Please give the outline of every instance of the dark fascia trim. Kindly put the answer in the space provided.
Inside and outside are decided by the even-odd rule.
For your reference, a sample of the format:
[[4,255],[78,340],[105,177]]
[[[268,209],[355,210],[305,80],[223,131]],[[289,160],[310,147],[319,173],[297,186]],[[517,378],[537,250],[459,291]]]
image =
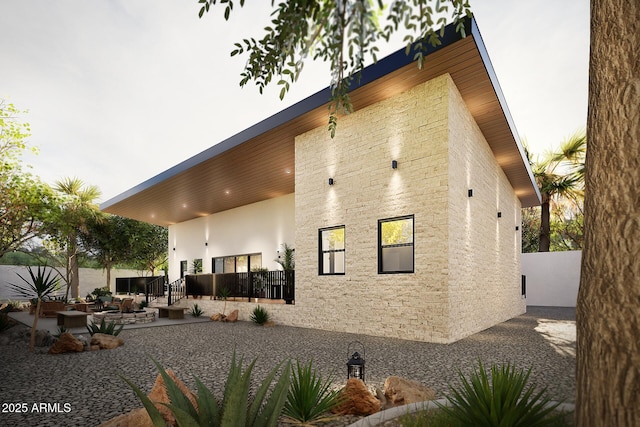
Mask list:
[[[331,88],[328,87],[275,114],[205,150],[128,190],[102,203],[99,208],[103,210],[175,176],[203,162],[213,158],[250,140],[264,133],[283,125],[288,122],[328,103],[331,95]],[[366,85],[388,74],[414,62],[414,58],[418,48],[418,42],[412,46],[408,55],[405,47],[381,59],[376,63],[366,67],[359,76],[355,76],[350,86],[350,91]],[[462,34],[457,31],[454,24],[450,24],[445,29],[444,33],[440,39],[442,43],[434,48],[426,41],[422,41],[425,57],[462,39]],[[477,28],[474,18],[464,20],[464,30],[466,35],[473,34],[473,28]]]
[[514,122],[509,110],[506,100],[502,91],[497,77],[475,19],[472,19],[470,23],[470,33],[472,36],[482,60],[501,108],[512,134],[521,158],[523,165],[526,169],[537,196],[539,203],[541,203],[541,195],[531,168]]

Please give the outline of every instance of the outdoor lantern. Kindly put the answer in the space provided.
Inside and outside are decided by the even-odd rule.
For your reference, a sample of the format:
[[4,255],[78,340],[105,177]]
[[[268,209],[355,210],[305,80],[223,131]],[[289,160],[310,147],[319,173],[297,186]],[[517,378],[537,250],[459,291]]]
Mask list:
[[398,165],[397,160],[392,160],[392,169],[397,169]]
[[328,183],[330,186],[334,184],[334,180],[333,178],[329,178],[328,181]]
[[[351,356],[347,363],[347,379],[354,378],[362,380],[364,383],[365,379],[365,359],[360,356],[360,354],[356,350]],[[349,344],[348,351],[349,352],[351,345],[355,343],[359,344],[362,348],[364,357],[364,346],[360,343],[356,341]]]

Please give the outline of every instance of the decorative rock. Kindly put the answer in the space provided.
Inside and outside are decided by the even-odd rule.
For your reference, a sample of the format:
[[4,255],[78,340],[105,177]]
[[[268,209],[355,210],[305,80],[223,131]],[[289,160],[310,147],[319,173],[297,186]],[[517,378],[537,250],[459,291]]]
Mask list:
[[270,320],[266,322],[263,325],[263,327],[275,327],[276,325],[276,323],[274,321]]
[[398,406],[435,399],[435,392],[431,389],[417,382],[399,377],[391,376],[386,379],[384,385],[384,394],[387,400],[388,406]]
[[[176,421],[172,413],[163,403],[170,403],[165,384],[162,375],[158,374],[155,382],[148,396],[149,398],[156,406],[166,422],[170,425],[176,425]],[[172,378],[178,387],[188,398],[197,410],[197,403],[194,395],[188,388],[175,374],[172,370],[168,369],[166,371],[170,378]]]
[[50,333],[48,330],[36,330],[35,337],[35,346],[38,347],[48,347],[52,345],[55,341],[55,339]]
[[101,333],[97,333],[92,336],[90,345],[98,345],[100,349],[113,349],[118,347],[124,344],[124,341],[120,338],[116,336]]
[[224,322],[235,322],[238,320],[238,316],[239,314],[238,310],[233,310],[230,314],[223,319]]
[[138,408],[124,414],[118,416],[99,425],[99,427],[153,427],[153,423],[147,412],[145,408]]
[[71,333],[66,332],[61,334],[57,341],[53,344],[49,350],[49,354],[60,354],[70,352],[82,352],[84,347],[80,341],[74,337]]
[[343,401],[333,412],[340,415],[362,415],[366,416],[380,411],[380,402],[371,393],[367,388],[363,381],[353,378],[348,380],[344,388],[340,391]]
[[224,316],[220,313],[218,313],[211,316],[210,317],[211,320],[214,321],[222,321],[222,320]]

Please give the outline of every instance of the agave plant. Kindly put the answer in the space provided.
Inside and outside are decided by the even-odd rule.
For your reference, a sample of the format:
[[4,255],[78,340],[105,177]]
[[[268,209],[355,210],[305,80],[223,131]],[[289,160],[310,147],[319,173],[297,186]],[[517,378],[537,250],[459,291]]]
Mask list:
[[87,325],[87,330],[92,336],[96,333],[98,333],[116,336],[121,332],[124,326],[123,324],[120,324],[118,328],[116,328],[116,324],[113,321],[106,323],[103,317],[99,326],[92,320],[90,325]]
[[36,274],[30,266],[26,267],[30,276],[30,280],[26,279],[18,273],[18,277],[25,283],[20,285],[14,284],[9,285],[13,291],[20,295],[29,299],[36,298],[36,309],[33,323],[31,331],[30,344],[30,351],[33,352],[35,345],[35,336],[42,300],[57,290],[59,285],[59,279],[56,275],[52,277],[53,270],[47,271],[46,266],[38,266]]
[[546,387],[537,392],[535,385],[527,385],[532,368],[526,371],[516,368],[510,364],[500,366],[492,365],[491,370],[491,381],[480,361],[479,368],[474,368],[469,382],[460,371],[461,388],[449,386],[451,395],[448,399],[450,406],[438,404],[439,408],[452,426],[483,426],[544,427],[554,425],[564,425],[565,414],[555,411],[561,403],[552,403],[549,398],[545,396]]
[[193,317],[198,317],[202,316],[203,312],[203,311],[197,303],[195,303],[189,312]]
[[[234,351],[222,401],[218,401],[210,390],[196,377],[195,379],[197,390],[196,399],[197,409],[158,362],[152,359],[163,379],[166,386],[168,396],[171,403],[166,405],[174,416],[179,426],[236,427],[240,426],[263,427],[275,427],[285,402],[289,387],[290,367],[290,362],[285,363],[279,378],[272,388],[272,383],[283,364],[281,363],[269,373],[251,399],[249,393],[251,382],[251,373],[255,363],[255,359],[249,365],[246,370],[242,373],[242,357],[238,362]],[[130,381],[123,377],[124,381],[130,386],[141,400],[155,427],[165,427],[166,423],[156,406],[141,390]]]
[[322,377],[316,373],[312,366],[312,361],[309,361],[308,365],[302,366],[298,360],[292,378],[292,383],[287,397],[287,401],[284,407],[283,414],[292,421],[306,425],[312,425],[316,422],[326,422],[336,417],[330,414],[331,409],[332,409],[340,403],[340,390],[332,390],[331,385],[334,377],[330,377],[323,381]]
[[270,316],[266,309],[258,305],[254,308],[250,317],[251,320],[255,323],[259,325],[262,325],[269,321]]

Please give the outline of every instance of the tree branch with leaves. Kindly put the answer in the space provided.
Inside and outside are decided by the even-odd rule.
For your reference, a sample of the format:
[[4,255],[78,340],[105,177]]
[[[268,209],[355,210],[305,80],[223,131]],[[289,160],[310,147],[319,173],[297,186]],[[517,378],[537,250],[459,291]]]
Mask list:
[[[472,16],[468,0],[424,0],[394,1],[388,6],[381,0],[321,0],[317,1],[291,0],[278,3],[273,10],[271,24],[264,28],[265,34],[261,39],[247,38],[235,44],[230,56],[247,55],[247,62],[240,81],[241,88],[253,81],[261,94],[265,87],[274,82],[281,88],[279,95],[282,99],[299,77],[307,60],[329,62],[331,70],[328,129],[333,139],[337,127],[338,115],[352,113],[353,107],[349,95],[350,90],[369,60],[376,62],[379,49],[377,43],[382,40],[388,41],[393,34],[404,30],[407,55],[413,53],[419,68],[423,65],[425,53],[429,46],[437,46],[448,22],[453,21],[456,25],[456,29],[464,35],[464,18]],[[233,0],[199,0],[200,7],[199,14],[200,19],[215,6],[224,7],[224,20],[229,20],[235,4]],[[240,7],[244,6],[244,0],[239,0]],[[272,0],[272,7],[277,3]]]

